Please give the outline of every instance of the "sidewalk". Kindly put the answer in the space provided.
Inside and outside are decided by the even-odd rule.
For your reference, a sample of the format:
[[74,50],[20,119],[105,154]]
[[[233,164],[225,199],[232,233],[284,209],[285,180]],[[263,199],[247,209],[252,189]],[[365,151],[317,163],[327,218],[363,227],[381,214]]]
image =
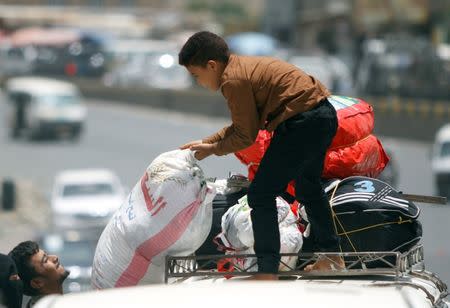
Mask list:
[[16,206],[14,210],[6,211],[0,208],[0,253],[7,253],[17,244],[22,241],[35,239],[38,235],[40,231],[46,229],[50,223],[50,214],[48,202],[44,198],[41,193],[36,190],[30,182],[14,179],[16,186]]

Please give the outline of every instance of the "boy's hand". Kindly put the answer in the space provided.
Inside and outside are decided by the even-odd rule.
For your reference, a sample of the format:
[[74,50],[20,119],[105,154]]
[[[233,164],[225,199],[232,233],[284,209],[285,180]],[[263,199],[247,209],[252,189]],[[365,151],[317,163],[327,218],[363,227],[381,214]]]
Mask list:
[[191,147],[195,145],[202,144],[202,140],[194,140],[196,141],[192,141],[183,145],[178,148],[182,150],[187,149],[191,149]]
[[192,145],[190,148],[191,151],[195,151],[194,155],[196,159],[201,160],[213,154],[213,144],[201,143],[200,144]]

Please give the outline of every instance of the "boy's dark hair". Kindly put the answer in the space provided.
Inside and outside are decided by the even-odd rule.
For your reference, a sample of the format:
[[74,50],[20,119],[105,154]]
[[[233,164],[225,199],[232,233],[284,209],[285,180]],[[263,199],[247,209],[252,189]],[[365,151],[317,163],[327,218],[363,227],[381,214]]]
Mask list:
[[223,38],[213,33],[206,31],[202,31],[196,33],[190,37],[179,52],[179,64],[185,66],[192,65],[205,67],[208,61],[211,60],[219,61],[223,63],[227,63],[229,58],[230,52],[227,44]]
[[13,259],[17,267],[18,274],[23,283],[23,294],[30,296],[34,296],[39,295],[39,291],[31,286],[31,280],[39,275],[34,268],[31,263],[31,259],[34,254],[38,253],[39,247],[37,243],[32,241],[26,241],[22,242],[15,247],[13,249],[8,255]]

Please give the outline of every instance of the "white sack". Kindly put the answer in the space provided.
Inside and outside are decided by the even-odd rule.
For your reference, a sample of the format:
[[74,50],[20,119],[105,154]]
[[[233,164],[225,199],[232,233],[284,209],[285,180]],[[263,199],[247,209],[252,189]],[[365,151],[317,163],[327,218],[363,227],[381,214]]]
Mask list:
[[94,288],[99,289],[128,286],[151,283],[160,283],[164,281],[165,255],[188,255],[193,253],[205,240],[210,230],[212,222],[212,200],[215,195],[215,190],[207,185],[202,171],[198,165],[192,151],[188,150],[176,150],[159,155],[149,166],[143,176],[137,183],[121,206],[109,222],[99,239],[94,258],[91,282]]
[[[254,239],[251,219],[250,215],[251,209],[248,204],[246,195],[239,200],[237,204],[228,209],[226,213],[222,216],[222,232],[219,236],[222,241],[225,245],[234,250],[226,253],[230,254],[254,254],[253,246],[254,244]],[[280,253],[298,253],[303,245],[302,235],[296,224],[297,218],[291,210],[289,205],[283,198],[277,198],[276,200],[278,215],[278,221],[280,233]],[[244,260],[236,260],[238,266],[246,268],[251,268],[251,271],[257,271],[257,265],[251,266],[257,262],[254,258],[248,258]],[[297,257],[283,257],[281,261],[293,267],[297,261]],[[280,263],[279,271],[290,270],[286,266]]]

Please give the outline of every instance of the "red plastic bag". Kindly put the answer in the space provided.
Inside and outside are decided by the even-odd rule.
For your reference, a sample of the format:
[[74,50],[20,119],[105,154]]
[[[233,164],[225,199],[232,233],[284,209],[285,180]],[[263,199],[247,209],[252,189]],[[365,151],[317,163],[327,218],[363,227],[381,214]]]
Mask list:
[[[388,163],[389,159],[383,148],[381,143],[372,133],[374,126],[374,115],[372,106],[360,99],[338,96],[332,96],[328,98],[337,111],[338,123],[338,129],[326,155],[322,177],[325,178],[343,178],[354,175],[362,175],[372,177],[378,176],[383,170]],[[272,137],[272,133],[262,130],[258,134],[255,143],[251,146],[234,154],[244,164],[248,166],[248,176],[249,180],[253,180],[262,158],[270,143]],[[293,182],[291,182],[286,190],[294,196],[295,194]]]
[[265,130],[260,130],[257,136],[255,143],[243,150],[236,152],[235,155],[242,163],[248,167],[248,177],[251,182],[254,177],[259,166],[261,160],[270,144],[273,133]]

